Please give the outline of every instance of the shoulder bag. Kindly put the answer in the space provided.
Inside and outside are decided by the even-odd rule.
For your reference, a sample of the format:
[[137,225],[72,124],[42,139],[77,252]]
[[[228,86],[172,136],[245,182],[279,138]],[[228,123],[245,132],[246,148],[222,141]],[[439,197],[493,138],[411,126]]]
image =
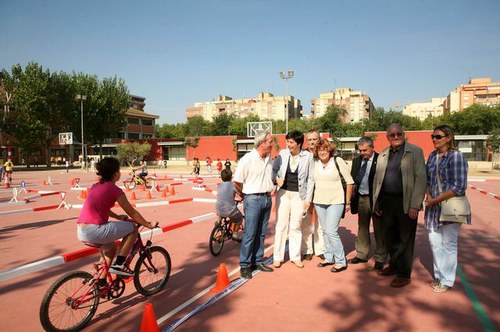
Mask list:
[[346,199],[347,185],[345,180],[341,172],[337,162],[337,157],[334,157],[334,162],[339,174],[341,181],[342,186],[344,193],[344,207],[341,218],[343,218],[345,217],[346,207]]
[[[440,203],[441,211],[439,221],[446,222],[450,222],[467,223],[467,218],[471,213],[470,205],[467,198],[465,195],[461,196],[455,196],[446,200],[445,200]],[[437,154],[436,161],[436,168],[438,185],[438,189],[440,194],[442,193],[442,188],[440,176],[439,171],[439,154]]]

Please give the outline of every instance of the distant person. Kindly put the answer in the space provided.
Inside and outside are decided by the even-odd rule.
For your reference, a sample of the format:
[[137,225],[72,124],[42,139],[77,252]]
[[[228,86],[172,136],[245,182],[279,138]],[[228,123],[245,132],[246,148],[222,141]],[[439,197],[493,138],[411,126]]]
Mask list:
[[227,158],[224,164],[225,168],[229,170],[231,170],[231,163],[228,158]]
[[245,230],[243,236],[240,252],[240,273],[242,278],[251,279],[253,270],[257,269],[264,272],[271,272],[274,270],[268,266],[264,265],[263,257],[264,253],[264,242],[272,206],[271,195],[274,189],[274,185],[272,179],[272,163],[270,155],[273,145],[272,135],[264,131],[258,131],[254,139],[254,149],[246,154],[242,157],[234,174],[233,180],[235,187],[239,194],[244,196]]
[[[311,260],[314,255],[322,260],[326,259],[324,258],[325,246],[323,236],[323,230],[320,223],[317,219],[316,214],[313,214],[315,204],[311,203],[306,215],[303,219],[301,225],[302,237],[301,252],[303,260]],[[307,142],[307,150],[314,155],[316,146],[320,138],[319,134],[316,130],[312,129],[306,133],[305,138]]]
[[160,169],[164,168],[163,160],[161,159],[159,159],[158,162],[158,169]]
[[4,173],[5,173],[4,177],[8,177],[8,178],[10,182],[12,180],[12,176],[13,170],[14,165],[10,159],[4,164]]
[[217,161],[216,165],[218,173],[220,173],[222,170],[223,165],[221,161],[219,160],[221,159],[217,159]]
[[199,158],[194,158],[194,164],[193,162],[194,168],[194,174],[198,177],[200,174],[200,170],[201,166],[200,163]]
[[90,161],[90,172],[94,173],[96,171],[95,168],[96,160],[93,158],[91,158]]
[[358,230],[355,243],[356,256],[348,261],[352,264],[367,263],[371,247],[370,224],[372,219],[376,246],[374,253],[375,263],[374,270],[379,271],[383,269],[385,261],[387,257],[386,249],[383,240],[382,227],[380,218],[373,214],[373,183],[377,163],[378,155],[374,150],[374,145],[373,140],[369,137],[363,137],[358,140],[357,145],[360,156],[356,157],[352,162],[351,175],[353,177],[355,184],[351,201],[351,214],[358,214]]
[[405,133],[401,125],[394,123],[388,127],[386,135],[390,145],[379,154],[373,186],[373,194],[374,213],[381,218],[383,227],[384,241],[390,257],[389,266],[378,272],[382,275],[387,276],[397,275],[389,285],[394,288],[405,287],[411,283],[411,276],[418,215],[421,208],[425,193],[427,181],[425,163],[422,148],[406,142]]
[[210,157],[207,157],[206,160],[207,169],[208,173],[211,173],[211,169],[212,161]]
[[224,169],[221,173],[221,178],[223,182],[219,184],[217,189],[216,212],[219,217],[229,218],[231,224],[231,228],[233,232],[232,239],[238,242],[241,242],[241,235],[240,231],[243,218],[242,214],[237,206],[236,198],[237,192],[232,181],[232,172]]
[[65,164],[66,172],[69,173],[70,163],[71,162],[67,159],[66,158]]
[[[445,124],[435,128],[431,137],[435,149],[429,156],[427,163],[427,182],[425,220],[425,226],[427,230],[433,256],[434,279],[430,284],[434,292],[441,293],[445,292],[453,287],[456,276],[459,232],[461,227],[461,223],[450,221],[440,220],[441,210],[440,203],[455,196],[464,196],[467,188],[467,173],[468,169],[467,162],[461,152],[454,147],[454,136],[453,129]],[[466,224],[471,224],[471,214],[466,217]]]
[[290,260],[297,268],[304,268],[301,255],[302,234],[301,227],[302,220],[310,206],[313,197],[314,185],[313,171],[314,167],[313,160],[313,155],[308,151],[302,149],[304,141],[304,136],[300,131],[293,130],[286,134],[286,144],[287,148],[280,151],[273,164],[273,180],[279,187],[276,197],[277,211],[277,220],[275,228],[275,237],[273,259],[273,263],[274,267],[278,268],[284,263],[286,244],[288,238]]

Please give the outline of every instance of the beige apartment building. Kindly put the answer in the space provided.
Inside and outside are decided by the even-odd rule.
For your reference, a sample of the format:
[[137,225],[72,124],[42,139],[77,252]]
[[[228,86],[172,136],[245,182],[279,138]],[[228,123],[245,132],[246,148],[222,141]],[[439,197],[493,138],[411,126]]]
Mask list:
[[320,94],[319,98],[311,100],[311,114],[315,117],[320,117],[324,115],[330,105],[335,105],[346,110],[347,114],[342,121],[345,123],[352,123],[359,122],[370,117],[369,116],[371,111],[376,110],[369,96],[361,91],[356,91],[349,88],[339,88],[329,92]]
[[481,78],[474,78],[469,81],[468,84],[462,84],[449,93],[444,103],[444,112],[449,112],[451,113],[463,110],[473,104],[492,105],[500,103],[500,82],[492,82],[490,77],[485,77]]
[[186,108],[185,113],[187,119],[195,116],[199,116],[208,121],[212,121],[214,117],[224,113],[229,114],[233,114],[239,117],[245,117],[252,114],[258,115],[261,120],[285,120],[287,111],[289,119],[302,117],[302,108],[300,100],[290,96],[275,96],[268,92],[262,92],[255,98],[234,99],[228,96],[219,95],[215,100],[195,103],[194,107]]
[[404,107],[402,113],[405,115],[415,117],[422,121],[426,119],[430,115],[434,117],[443,115],[444,108],[443,104],[446,99],[445,97],[439,97],[433,98],[427,102],[421,102],[411,103],[405,106]]

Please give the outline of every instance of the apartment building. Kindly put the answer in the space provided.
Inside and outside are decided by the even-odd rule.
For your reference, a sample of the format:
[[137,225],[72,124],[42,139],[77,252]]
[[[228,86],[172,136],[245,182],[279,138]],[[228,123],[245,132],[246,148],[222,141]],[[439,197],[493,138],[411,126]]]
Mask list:
[[444,108],[443,104],[446,99],[445,97],[436,97],[427,102],[421,102],[411,103],[405,106],[404,107],[402,113],[405,115],[415,117],[422,121],[426,119],[430,115],[434,117],[441,116],[443,113]]
[[369,117],[371,111],[376,110],[369,96],[361,91],[356,91],[349,88],[339,88],[329,92],[320,94],[319,98],[311,100],[311,114],[315,117],[320,117],[324,115],[330,105],[335,105],[346,110],[347,114],[342,121],[345,123],[353,123],[361,121]]
[[130,98],[130,106],[125,114],[126,120],[126,124],[118,134],[117,138],[134,139],[147,139],[155,137],[155,120],[159,119],[159,116],[147,113],[144,110],[146,104],[145,101],[146,98],[141,96],[131,95]]
[[492,82],[490,77],[484,77],[480,78],[474,78],[469,81],[468,84],[462,84],[449,93],[444,103],[444,112],[449,112],[451,113],[463,110],[473,104],[492,105],[500,103],[500,82]]
[[185,113],[187,119],[196,116],[200,116],[208,121],[212,121],[214,117],[224,113],[229,114],[233,114],[239,117],[245,117],[252,114],[258,115],[261,120],[285,120],[288,111],[288,119],[299,118],[302,116],[302,108],[300,100],[292,96],[275,96],[268,92],[262,92],[255,98],[233,99],[232,97],[219,95],[215,100],[195,103],[193,107],[186,108]]

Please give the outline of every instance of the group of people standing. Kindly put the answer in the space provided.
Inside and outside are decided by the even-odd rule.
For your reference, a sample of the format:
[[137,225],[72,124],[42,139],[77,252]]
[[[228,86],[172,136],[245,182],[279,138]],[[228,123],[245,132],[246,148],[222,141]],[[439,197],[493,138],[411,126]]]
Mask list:
[[[313,130],[304,135],[296,130],[286,134],[286,149],[281,150],[275,160],[270,159],[273,142],[272,135],[266,132],[259,132],[255,137],[253,150],[245,155],[238,163],[233,179],[236,190],[244,196],[245,228],[240,253],[241,277],[250,279],[254,270],[273,272],[273,267],[263,264],[264,242],[272,206],[271,195],[276,191],[277,216],[273,260],[274,268],[280,268],[284,262],[287,238],[290,261],[298,268],[304,268],[303,260],[310,260],[315,255],[321,258],[318,268],[331,267],[330,272],[337,273],[347,270],[348,264],[367,263],[370,255],[370,224],[373,219],[375,243],[373,270],[384,276],[395,276],[390,285],[396,288],[410,285],[418,215],[425,203],[425,223],[433,255],[434,278],[430,284],[435,292],[445,292],[453,286],[457,267],[458,235],[461,224],[440,219],[440,202],[455,196],[463,196],[467,187],[467,164],[461,153],[454,148],[454,137],[452,129],[445,125],[436,128],[431,136],[435,149],[431,154],[426,165],[422,149],[406,141],[405,132],[400,124],[390,124],[386,134],[390,145],[379,154],[374,151],[373,139],[363,136],[357,143],[360,156],[354,159],[351,167],[338,155],[333,144]],[[355,244],[356,256],[347,261],[339,230],[340,222],[347,212],[358,215],[358,232]],[[317,223],[313,217],[313,209],[317,216]],[[303,149],[306,138],[308,147]],[[470,225],[470,215],[466,220]]]

